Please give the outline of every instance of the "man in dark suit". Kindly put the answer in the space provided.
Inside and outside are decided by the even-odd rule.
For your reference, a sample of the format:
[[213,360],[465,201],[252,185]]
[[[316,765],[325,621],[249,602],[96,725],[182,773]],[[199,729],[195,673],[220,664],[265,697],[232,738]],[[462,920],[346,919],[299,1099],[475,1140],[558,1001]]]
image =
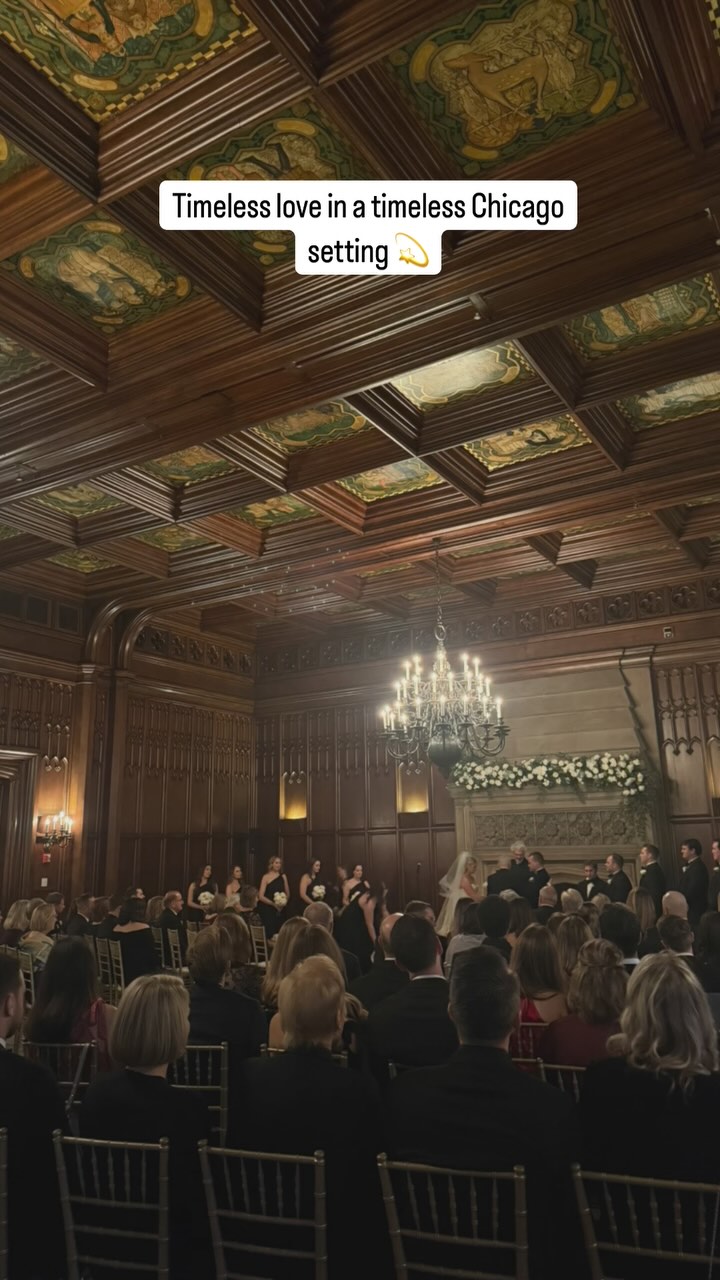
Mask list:
[[[307,906],[303,914],[308,923],[318,925],[332,935],[334,928],[334,914],[329,904],[322,902],[316,902]],[[351,952],[339,947],[343,959],[347,987],[361,976],[361,969],[359,959]]]
[[545,861],[542,853],[535,851],[528,856],[529,875],[523,890],[519,890],[528,900],[533,910],[538,907],[539,894],[541,889],[550,882],[550,877],[545,867]]
[[671,951],[682,958],[702,983],[702,965],[694,955],[693,944],[693,934],[689,921],[673,915],[661,916],[658,922],[658,931],[662,946],[666,950]]
[[[391,1083],[388,1096],[389,1146],[392,1158],[449,1167],[501,1171],[521,1164],[527,1171],[531,1249],[539,1275],[583,1274],[567,1263],[569,1236],[553,1243],[554,1225],[559,1219],[558,1197],[570,1200],[569,1167],[579,1156],[576,1110],[571,1098],[527,1073],[515,1069],[508,1053],[510,1035],[517,1022],[520,1000],[519,983],[493,948],[479,947],[457,956],[451,983],[451,1015],[458,1029],[460,1047],[444,1065],[404,1073]],[[542,1266],[552,1258],[559,1266]]]
[[449,986],[442,973],[442,952],[439,940],[429,922],[420,918],[403,916],[393,927],[392,943],[397,965],[409,975],[410,981],[405,987],[373,1008],[366,1023],[368,1044],[380,1074],[385,1063],[392,1061],[409,1066],[425,1066],[445,1061],[457,1049],[457,1033],[448,1015]]
[[659,850],[655,845],[647,844],[641,848],[639,858],[641,867],[638,887],[648,892],[652,896],[657,919],[662,913],[662,899],[666,891],[667,887],[664,873],[659,863]]
[[585,863],[583,879],[577,884],[576,888],[583,898],[583,902],[591,901],[593,897],[600,893],[604,893],[606,889],[606,883],[598,876],[598,863],[595,861]]
[[512,878],[509,887],[513,889],[518,893],[525,896],[525,889],[527,880],[530,874],[527,858],[527,850],[525,844],[521,842],[515,842],[511,847],[511,874]]
[[103,921],[96,927],[95,932],[96,938],[105,939],[110,939],[113,935],[113,930],[119,922],[119,913],[126,900],[125,893],[121,892],[112,895],[109,902],[109,909],[107,914]]
[[720,895],[720,840],[716,838],[712,839],[711,853],[713,865],[709,877],[708,902],[708,909],[714,911],[718,911],[718,895]]
[[402,918],[400,912],[386,916],[381,924],[379,932],[379,946],[383,958],[376,957],[369,972],[356,979],[349,987],[349,992],[358,998],[368,1011],[406,986],[410,976],[396,965],[391,936],[395,923]]
[[543,925],[547,925],[550,918],[554,914],[559,910],[557,890],[552,884],[546,884],[540,889],[538,899],[538,907],[535,913],[535,918],[537,923]]
[[487,883],[487,895],[492,896],[497,895],[506,890],[515,888],[513,871],[511,866],[512,860],[509,855],[504,855],[498,858],[498,869],[489,875]]
[[170,962],[169,948],[167,944],[167,932],[172,929],[177,933],[182,962],[185,966],[187,953],[188,941],[186,924],[182,919],[182,911],[184,903],[182,894],[178,891],[170,891],[165,894],[163,901],[163,910],[158,921],[158,925],[163,931],[163,940],[166,963]]
[[47,901],[48,905],[52,905],[55,911],[55,923],[49,935],[57,940],[59,937],[63,936],[65,929],[64,915],[65,909],[65,899],[63,894],[59,892],[52,892],[47,895]]
[[66,932],[68,936],[95,936],[95,931],[91,922],[94,900],[92,895],[85,894],[78,897],[74,904],[75,912],[69,919]]
[[51,1139],[54,1131],[65,1128],[64,1105],[56,1082],[45,1068],[10,1050],[7,1044],[23,1024],[25,988],[17,960],[0,954],[0,1127],[8,1129],[8,1171],[9,1275],[15,1280],[56,1280],[66,1272],[57,1183]]
[[599,925],[601,937],[615,944],[622,953],[626,971],[630,976],[639,962],[638,949],[641,936],[640,922],[634,912],[625,903],[611,903],[602,912],[599,919]]
[[632,887],[631,881],[623,869],[624,865],[624,859],[621,855],[615,853],[608,855],[605,865],[607,876],[607,882],[604,890],[612,903],[625,903],[628,897]]
[[688,918],[692,927],[696,927],[707,906],[709,882],[709,876],[707,868],[702,860],[702,845],[697,839],[689,838],[681,845],[681,855],[683,862],[680,890],[688,902]]

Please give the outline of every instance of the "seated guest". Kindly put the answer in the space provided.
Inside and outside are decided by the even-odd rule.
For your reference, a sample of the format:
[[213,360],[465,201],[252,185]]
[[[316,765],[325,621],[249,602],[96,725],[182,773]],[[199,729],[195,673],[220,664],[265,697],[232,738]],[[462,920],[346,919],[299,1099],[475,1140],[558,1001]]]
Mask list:
[[[443,1065],[401,1074],[390,1086],[388,1096],[389,1151],[394,1159],[465,1169],[508,1170],[519,1164],[525,1167],[529,1179],[530,1241],[538,1276],[583,1274],[551,1266],[542,1270],[556,1228],[561,1179],[567,1179],[570,1164],[578,1157],[579,1146],[574,1105],[568,1096],[513,1066],[508,1051],[510,1036],[518,1018],[521,994],[516,976],[509,972],[500,954],[487,946],[461,954],[454,965],[451,983],[451,1015],[458,1031],[460,1047]],[[567,1263],[568,1238],[561,1243]]]
[[658,931],[662,946],[666,950],[671,951],[682,958],[696,975],[700,977],[700,963],[695,957],[693,947],[694,936],[689,922],[678,917],[668,916],[661,917],[658,923]]
[[[462,924],[460,932],[451,937],[446,950],[443,965],[445,975],[449,977],[454,959],[456,955],[474,947],[483,945],[485,938],[485,933],[478,909],[480,904],[473,901],[469,901],[462,915]],[[506,908],[508,904],[502,903]]]
[[657,915],[652,895],[642,888],[633,888],[630,893],[626,904],[636,915],[640,924],[641,937],[638,949],[638,954],[640,958],[647,954],[654,954],[661,950],[661,945],[656,926]]
[[566,983],[561,967],[558,948],[547,928],[532,923],[523,933],[514,948],[511,960],[511,968],[517,977],[521,991],[520,1021],[549,1024],[568,1013],[565,993]]
[[66,933],[70,936],[88,936],[93,935],[92,916],[94,901],[93,896],[89,894],[84,894],[75,899],[73,913],[68,921]]
[[244,885],[240,891],[238,902],[236,909],[239,915],[241,915],[249,926],[257,927],[262,926],[262,920],[257,909],[259,892],[255,886],[249,885]]
[[611,903],[625,903],[632,887],[631,881],[624,871],[624,860],[621,855],[613,853],[607,856],[605,867],[607,874],[606,891]]
[[43,969],[56,941],[52,935],[56,920],[54,906],[44,903],[33,911],[30,921],[30,928],[22,937],[18,949],[31,955],[34,969]]
[[108,910],[102,922],[96,927],[95,932],[96,938],[105,939],[109,939],[112,935],[114,929],[118,923],[119,913],[123,906],[126,900],[124,892],[114,894],[109,898],[108,905]]
[[448,985],[442,973],[440,942],[431,925],[422,918],[402,916],[392,930],[392,942],[397,965],[409,974],[410,980],[406,986],[374,1007],[370,1012],[367,1024],[367,1039],[371,1052],[378,1062],[392,1061],[409,1066],[432,1065],[446,1060],[457,1048],[457,1033],[448,1015]]
[[406,906],[402,914],[420,916],[428,920],[434,927],[436,923],[436,916],[435,912],[430,904],[420,900],[411,900]]
[[[308,1155],[319,1149],[325,1153],[327,1181],[330,1277],[357,1279],[377,1274],[378,1233],[381,1227],[381,1207],[375,1160],[384,1143],[380,1122],[380,1099],[376,1083],[367,1075],[342,1069],[330,1056],[345,1019],[345,985],[337,965],[326,956],[315,955],[299,963],[280,985],[278,1000],[286,1053],[245,1063],[242,1106],[231,1124],[229,1144],[251,1150]],[[358,1211],[362,1219],[362,1230],[358,1230]]]
[[666,916],[671,915],[677,916],[684,919],[688,919],[688,905],[687,900],[683,894],[677,891],[669,891],[662,897],[662,915]]
[[63,918],[65,910],[65,899],[63,894],[55,891],[47,894],[47,900],[48,904],[54,907],[56,918],[56,922],[51,935],[56,938],[65,933],[65,924]]
[[522,896],[509,901],[510,917],[507,937],[511,948],[515,947],[519,938],[527,927],[535,922],[534,914],[527,899]]
[[626,969],[629,975],[639,962],[638,949],[640,938],[640,924],[636,915],[623,903],[611,903],[602,913],[600,919],[600,931],[602,937],[614,943],[622,952]]
[[530,854],[527,861],[530,873],[523,888],[519,890],[529,901],[531,908],[537,909],[540,889],[550,881],[550,877],[545,867],[545,860],[542,853],[536,851]]
[[558,910],[558,900],[556,888],[551,884],[547,884],[540,889],[538,900],[538,907],[535,913],[535,922],[543,925],[547,925],[551,916]]
[[19,944],[21,938],[28,931],[30,922],[29,905],[29,900],[22,899],[16,901],[11,905],[3,922],[3,926],[0,930],[0,945],[15,947]]
[[120,1070],[97,1077],[87,1091],[80,1112],[80,1130],[82,1137],[124,1142],[155,1143],[167,1137],[170,1151],[170,1275],[173,1280],[195,1280],[208,1275],[205,1259],[208,1249],[207,1220],[197,1155],[198,1141],[209,1138],[209,1119],[205,1103],[190,1091],[170,1086],[167,1080],[168,1066],[184,1055],[188,1038],[188,994],[180,978],[167,974],[142,975],[127,987],[121,999],[111,1034],[110,1051]]
[[162,911],[158,919],[158,925],[164,932],[165,953],[168,955],[167,939],[165,935],[170,928],[177,933],[182,963],[185,966],[188,944],[187,927],[182,918],[183,904],[183,896],[179,891],[175,890],[167,892],[162,900]]
[[592,902],[584,903],[580,910],[579,914],[588,926],[594,939],[600,937],[599,919],[600,917],[595,901]]
[[159,968],[150,927],[145,921],[145,900],[137,898],[132,898],[125,901],[118,915],[118,921],[110,935],[111,939],[120,942],[125,982],[126,986],[138,977],[156,972]]
[[507,937],[510,925],[510,905],[499,896],[489,896],[476,904],[479,922],[484,934],[483,945],[492,947],[499,952],[508,964],[513,951]]
[[472,904],[474,900],[470,898],[460,898],[456,904],[453,916],[452,924],[449,936],[450,940],[464,932],[464,921],[466,912]]
[[701,919],[698,931],[697,942],[697,951],[700,963],[698,975],[705,991],[712,993],[720,993],[720,914],[714,910],[705,913]]
[[591,939],[592,935],[585,921],[577,914],[571,914],[563,917],[560,925],[555,936],[562,970],[568,983],[577,961],[580,950],[585,943]]
[[267,1038],[266,1022],[260,1004],[230,987],[233,950],[229,936],[224,929],[211,926],[198,934],[192,941],[188,954],[188,966],[193,984],[190,995],[190,1042],[197,1044],[216,1044],[227,1042],[230,1048],[231,1070],[237,1079],[240,1063],[247,1058],[259,1055],[260,1048]]
[[[310,924],[307,929],[300,932],[294,939],[288,959],[289,974],[306,959],[319,955],[325,956],[333,962],[345,977],[341,951],[334,939],[323,926]],[[282,1048],[284,1041],[284,1031],[279,1010],[270,1020],[268,1036],[268,1046],[275,1048]]]
[[576,889],[571,888],[563,891],[560,898],[562,914],[569,915],[579,913],[583,904],[583,900],[580,894]]
[[487,883],[487,892],[488,896],[499,895],[503,890],[515,888],[514,878],[512,868],[512,859],[510,855],[501,855],[498,859],[498,863],[497,870],[490,874]]
[[629,981],[620,1034],[609,1041],[610,1059],[587,1068],[580,1099],[584,1169],[648,1177],[720,1183],[720,1146],[707,1138],[720,1114],[720,1080],[716,1031],[704,992],[688,965],[670,950],[642,959]]
[[[331,907],[326,902],[315,902],[304,909],[303,916],[310,925],[317,925],[323,928],[332,936],[334,929],[335,917]],[[361,974],[360,964],[357,958],[353,953],[340,948],[347,985],[359,978]]]
[[367,1011],[408,984],[409,975],[397,966],[392,945],[391,934],[396,922],[402,918],[398,912],[385,917],[381,924],[379,938],[380,958],[376,958],[369,972],[363,975],[350,985],[349,992],[358,999]]
[[567,998],[569,1014],[551,1023],[538,1045],[539,1056],[549,1063],[585,1068],[592,1061],[607,1057],[607,1039],[619,1030],[619,1019],[624,1007],[628,979],[621,952],[611,943],[603,939],[591,939],[581,946],[570,980]]
[[91,952],[81,937],[58,939],[49,956],[37,988],[35,1000],[28,1019],[25,1035],[30,1042],[57,1044],[96,1043],[98,1070],[111,1070],[108,1043],[116,1011],[99,996],[96,962]]
[[[9,1230],[9,1260],[7,1274],[14,1280],[58,1280],[65,1275],[65,1260],[54,1157],[51,1141],[53,1131],[65,1129],[65,1110],[58,1086],[47,1069],[10,1050],[8,1044],[22,1027],[25,1013],[25,987],[17,960],[0,954],[0,1127],[8,1129],[8,1206],[3,1206]],[[40,1208],[41,1224],[37,1216]]]
[[110,900],[109,896],[102,896],[94,899],[93,904],[92,917],[93,933],[96,938],[97,930],[107,916],[109,909]]
[[278,932],[262,984],[262,1003],[268,1011],[277,1008],[277,996],[281,980],[290,973],[290,952],[297,933],[309,927],[304,917],[294,917],[284,923]]
[[548,922],[547,929],[555,941],[560,928],[566,917],[562,912],[555,912]]
[[151,926],[160,927],[160,918],[162,914],[164,906],[164,899],[162,895],[154,895],[147,902],[146,907],[145,920]]
[[600,916],[611,901],[608,895],[603,892],[595,895],[592,901]]
[[263,972],[253,961],[253,949],[249,930],[243,919],[234,912],[226,911],[219,914],[215,922],[216,927],[223,929],[227,932],[232,947],[231,976],[233,989],[260,1002]]
[[576,887],[584,902],[589,902],[599,893],[604,892],[605,886],[605,882],[598,876],[598,863],[595,861],[590,861],[585,864],[583,878]]

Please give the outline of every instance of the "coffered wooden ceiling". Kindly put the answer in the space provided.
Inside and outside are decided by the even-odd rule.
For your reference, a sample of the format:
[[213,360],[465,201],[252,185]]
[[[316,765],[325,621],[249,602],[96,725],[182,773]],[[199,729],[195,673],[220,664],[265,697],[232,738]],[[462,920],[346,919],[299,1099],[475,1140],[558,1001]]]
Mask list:
[[[365,622],[426,616],[432,609],[432,542],[439,536],[444,597],[450,609],[541,602],[665,581],[687,570],[720,573],[720,18],[717,0],[501,0],[462,6],[455,0],[70,0],[0,0],[0,570],[2,586],[43,588],[84,599],[101,624],[119,616],[190,618],[219,633],[276,638],[288,630],[330,634]],[[573,233],[475,233],[446,238],[443,274],[423,280],[297,277],[288,233],[168,233],[157,226],[157,185],[166,176],[224,179],[477,178],[573,178],[579,183],[579,226]]]

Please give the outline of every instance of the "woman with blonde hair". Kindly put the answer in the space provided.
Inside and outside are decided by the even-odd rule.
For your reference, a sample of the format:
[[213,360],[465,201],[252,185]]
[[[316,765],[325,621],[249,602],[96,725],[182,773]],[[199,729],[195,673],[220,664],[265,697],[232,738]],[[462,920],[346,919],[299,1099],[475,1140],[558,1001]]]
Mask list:
[[569,982],[576,965],[580,951],[584,944],[592,939],[592,934],[588,926],[578,914],[570,914],[562,918],[555,939],[560,958],[561,967]]
[[19,945],[19,950],[31,954],[34,968],[39,969],[43,968],[54,945],[54,938],[50,936],[55,926],[56,920],[55,910],[52,905],[43,902],[32,911],[29,930],[23,935]]
[[642,959],[628,982],[626,1006],[620,1021],[620,1033],[609,1040],[610,1059],[588,1068],[581,1096],[581,1120],[584,1168],[632,1175],[720,1183],[720,1146],[709,1138],[720,1122],[720,1083],[717,1032],[703,988],[683,958],[669,951]]
[[[80,1111],[81,1137],[124,1142],[155,1143],[167,1137],[170,1150],[170,1234],[171,1276],[178,1279],[203,1274],[203,1256],[208,1246],[206,1214],[197,1153],[198,1141],[209,1138],[209,1118],[205,1102],[192,1092],[172,1087],[167,1080],[168,1066],[184,1055],[189,1036],[189,995],[181,979],[167,974],[154,974],[138,977],[124,990],[110,1034],[110,1053],[119,1070],[97,1077],[88,1089]],[[136,1261],[148,1258],[146,1251]]]
[[[326,929],[319,925],[308,925],[307,929],[298,933],[293,942],[288,959],[289,968],[288,977],[307,960],[316,956],[324,956],[335,965],[345,984],[345,970],[341,952],[335,940]],[[355,1026],[366,1018],[367,1014],[359,1000],[346,993],[343,1005],[343,1018],[335,1047],[338,1051],[343,1048],[343,1042],[350,1048]],[[281,1010],[278,1005],[278,1011],[272,1018],[269,1025],[268,1041],[269,1047],[278,1048],[284,1047],[286,1030]]]
[[620,1030],[619,1019],[625,1004],[627,979],[622,952],[608,940],[591,938],[581,946],[571,975],[567,997],[570,1014],[551,1023],[539,1044],[539,1056],[549,1063],[585,1068],[590,1062],[608,1057],[607,1040]]
[[293,917],[284,924],[278,932],[262,986],[261,997],[264,1008],[274,1010],[277,1006],[277,996],[281,981],[291,971],[290,951],[295,938],[300,931],[309,927],[308,922],[302,917]]
[[258,1001],[261,999],[262,972],[253,962],[253,948],[249,928],[242,917],[230,908],[217,915],[214,927],[225,930],[230,939],[232,949],[231,974],[232,985],[235,990]]
[[0,945],[17,946],[29,927],[30,919],[29,908],[30,900],[22,899],[14,902],[9,908],[0,933]]

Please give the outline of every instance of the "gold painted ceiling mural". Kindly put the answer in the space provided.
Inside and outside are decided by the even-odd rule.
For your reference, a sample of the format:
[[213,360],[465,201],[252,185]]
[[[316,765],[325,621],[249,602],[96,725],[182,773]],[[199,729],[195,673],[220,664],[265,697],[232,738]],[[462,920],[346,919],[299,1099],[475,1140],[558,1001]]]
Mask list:
[[82,318],[98,325],[103,333],[111,335],[122,327],[148,319],[188,298],[193,290],[190,281],[165,264],[154,252],[116,222],[100,217],[94,217],[68,227],[1,263],[0,267],[19,276],[50,299]]
[[116,565],[91,551],[82,549],[71,549],[57,554],[49,558],[48,562],[67,568],[84,575],[96,573],[104,570],[113,569]]
[[566,414],[528,426],[491,435],[465,445],[465,449],[486,466],[490,472],[506,467],[588,444],[588,438],[570,414]]
[[188,528],[184,526],[167,526],[158,529],[134,535],[139,540],[151,546],[164,550],[169,553],[179,552],[211,545],[210,540]]
[[511,384],[534,376],[534,372],[511,342],[505,342],[495,346],[468,352],[430,365],[394,379],[392,385],[417,407],[427,409],[477,395],[494,386]]
[[701,375],[628,397],[617,402],[620,409],[636,428],[641,429],[682,420],[720,409],[720,372]]
[[137,469],[149,475],[172,484],[189,485],[228,474],[237,470],[237,466],[205,446],[194,446],[139,465]]
[[70,517],[78,519],[124,506],[119,500],[104,493],[90,484],[81,484],[64,489],[47,492],[38,496],[37,501],[47,507]]
[[19,531],[12,527],[4,524],[0,524],[0,541],[7,541],[20,536]]
[[0,35],[96,121],[102,121],[231,46],[256,30],[232,0],[5,0],[0,6]]
[[371,429],[371,424],[344,401],[332,401],[273,419],[254,427],[250,434],[257,435],[272,444],[279,445],[287,454],[328,444],[357,433]]
[[720,0],[706,0],[710,19],[718,45],[718,51],[720,54]]
[[[260,124],[251,133],[230,138],[219,149],[196,157],[186,165],[169,173],[168,178],[195,180],[322,180],[331,181],[368,179],[376,176],[320,110],[308,100],[302,100],[277,117]],[[264,230],[234,233],[243,247],[264,268],[294,260],[294,238],[291,231]]]
[[553,141],[634,106],[638,100],[609,23],[604,0],[505,0],[501,3],[476,5],[464,16],[391,54],[385,61],[390,73],[445,151],[451,153],[465,176],[472,177],[533,152]]
[[307,519],[316,515],[316,510],[291,494],[285,494],[246,506],[231,514],[258,528],[271,528],[280,525]]
[[44,361],[27,350],[14,340],[0,335],[0,386],[20,378],[44,366]]
[[428,488],[442,483],[441,478],[418,458],[411,457],[383,467],[372,469],[358,475],[339,481],[340,485],[362,500],[367,503]]
[[37,162],[23,151],[13,142],[0,132],[0,185],[4,184],[21,173],[36,166]]
[[567,334],[585,357],[591,359],[710,324],[717,324],[720,319],[720,299],[712,278],[709,274],[704,277],[666,286],[653,292],[575,318],[565,326]]

